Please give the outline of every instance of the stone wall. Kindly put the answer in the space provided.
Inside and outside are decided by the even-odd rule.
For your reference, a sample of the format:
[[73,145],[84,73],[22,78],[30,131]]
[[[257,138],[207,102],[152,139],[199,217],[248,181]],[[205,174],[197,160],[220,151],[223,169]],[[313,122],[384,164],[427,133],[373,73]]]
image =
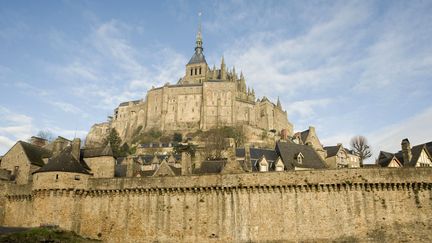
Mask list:
[[337,240],[354,241],[359,239],[383,242],[397,240],[422,241],[431,241],[430,230],[432,226],[432,168],[410,168],[408,169],[354,169],[238,174],[147,178],[89,179],[85,189],[66,188],[54,190],[35,190],[10,187],[7,191],[6,210],[3,226],[36,226],[42,224],[55,224],[67,229],[73,230],[84,236],[101,239],[111,242],[170,241],[175,242],[242,241],[286,241]]

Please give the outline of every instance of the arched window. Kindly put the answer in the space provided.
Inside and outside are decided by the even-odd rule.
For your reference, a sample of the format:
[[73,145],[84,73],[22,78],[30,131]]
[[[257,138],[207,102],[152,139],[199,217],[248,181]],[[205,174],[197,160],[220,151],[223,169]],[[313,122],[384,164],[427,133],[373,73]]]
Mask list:
[[199,69],[199,74],[201,74],[201,66]]
[[190,70],[190,74],[192,77],[193,73],[193,68],[191,68]]

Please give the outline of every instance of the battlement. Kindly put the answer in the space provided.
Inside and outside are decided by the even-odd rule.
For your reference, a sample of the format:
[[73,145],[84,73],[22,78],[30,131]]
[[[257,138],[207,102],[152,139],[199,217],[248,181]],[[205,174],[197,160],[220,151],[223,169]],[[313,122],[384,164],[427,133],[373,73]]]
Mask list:
[[5,182],[0,182],[0,224],[7,226],[31,227],[46,224],[57,225],[65,229],[74,231],[81,235],[110,242],[123,242],[126,238],[131,242],[169,241],[184,242],[203,242],[211,240],[222,242],[265,241],[311,241],[352,240],[369,239],[373,241],[416,240],[431,240],[428,229],[432,224],[432,220],[427,216],[432,214],[432,168],[372,169],[352,169],[257,173],[200,175],[168,177],[89,179],[83,185],[76,187],[59,186],[48,187],[20,186]]

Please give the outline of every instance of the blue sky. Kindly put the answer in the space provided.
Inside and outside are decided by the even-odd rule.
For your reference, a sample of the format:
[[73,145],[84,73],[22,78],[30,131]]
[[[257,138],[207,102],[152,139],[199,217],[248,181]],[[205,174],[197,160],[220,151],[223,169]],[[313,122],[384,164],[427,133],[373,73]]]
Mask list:
[[184,66],[192,54],[198,23],[198,12],[202,12],[204,52],[208,63],[218,65],[223,54],[227,65],[243,71],[248,85],[255,88],[257,96],[266,96],[273,100],[279,97],[296,131],[304,130],[310,125],[315,126],[322,143],[332,145],[341,142],[347,145],[352,136],[360,134],[368,138],[375,150],[398,150],[401,139],[407,137],[415,144],[432,140],[432,98],[432,1],[235,1],[0,1],[0,147],[0,155],[18,140],[27,138],[41,130],[51,130],[54,134],[72,138],[76,136],[84,137],[92,124],[105,121],[120,102],[143,98],[150,87],[175,82],[184,74]]

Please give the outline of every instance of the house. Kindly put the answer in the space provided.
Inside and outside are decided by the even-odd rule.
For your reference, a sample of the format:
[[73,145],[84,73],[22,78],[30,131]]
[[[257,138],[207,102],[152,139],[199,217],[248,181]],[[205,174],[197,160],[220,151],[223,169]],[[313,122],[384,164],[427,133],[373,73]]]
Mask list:
[[327,156],[326,151],[323,147],[316,133],[315,127],[311,126],[307,130],[300,132],[295,133],[293,136],[292,141],[295,143],[302,145],[307,145],[312,147],[324,161]]
[[308,145],[299,144],[289,141],[280,141],[277,142],[274,150],[254,148],[248,148],[248,147],[237,149],[236,153],[238,161],[244,164],[244,168],[250,165],[250,169],[246,171],[259,172],[276,171],[299,170],[322,169],[327,168],[326,163],[312,147]]
[[115,173],[115,166],[116,160],[114,156],[113,157],[113,152],[110,143],[104,147],[96,148],[91,148],[81,149],[80,154],[80,161],[84,161],[86,165],[90,168],[93,174],[93,177],[100,178],[110,178],[114,177]]
[[360,158],[352,152],[352,151],[345,148],[340,143],[335,146],[328,146],[324,147],[327,153],[325,160],[329,168],[335,169],[336,168],[356,168],[360,167]]
[[22,141],[18,141],[10,150],[6,152],[1,161],[0,168],[4,170],[9,171],[10,175],[10,179],[14,181],[18,184],[27,184],[32,181],[32,173],[40,168],[45,165],[48,159],[52,155],[51,151],[29,143]]
[[432,167],[432,158],[430,150],[432,142],[421,144],[411,147],[410,141],[406,138],[401,141],[401,150],[394,154],[389,152],[381,151],[377,160],[377,164],[383,167]]
[[276,145],[275,151],[277,152],[281,159],[285,167],[284,170],[303,170],[320,169],[324,169],[328,167],[325,162],[316,150],[310,146],[306,145],[297,144],[292,142],[286,142],[278,141]]

